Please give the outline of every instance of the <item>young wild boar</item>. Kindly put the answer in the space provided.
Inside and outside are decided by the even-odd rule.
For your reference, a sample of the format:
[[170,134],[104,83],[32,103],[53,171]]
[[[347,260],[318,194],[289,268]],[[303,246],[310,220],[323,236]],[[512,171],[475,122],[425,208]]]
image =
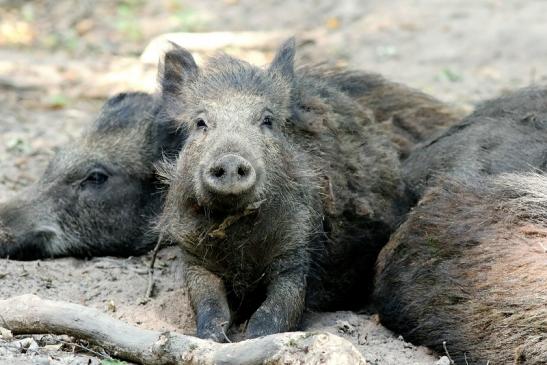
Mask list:
[[383,323],[409,340],[444,352],[443,341],[456,364],[547,364],[547,256],[545,242],[547,235],[547,176],[533,173],[546,170],[547,162],[547,89],[529,88],[484,104],[460,124],[415,151],[406,162],[404,168],[406,180],[413,183],[414,193],[420,202],[380,254],[377,264],[374,298]]
[[290,330],[298,325],[305,303],[314,310],[357,306],[367,294],[360,286],[370,280],[375,257],[406,209],[399,173],[397,152],[379,125],[374,123],[373,113],[330,77],[322,77],[321,71],[310,67],[294,71],[294,40],[289,40],[279,50],[270,66],[264,70],[223,54],[212,58],[204,69],[198,68],[190,53],[180,48],[166,54],[163,82],[164,116],[177,121],[188,136],[175,166],[165,167],[169,188],[164,210],[158,226],[165,238],[176,242],[182,247],[185,261],[185,278],[192,304],[196,312],[198,337],[225,340],[224,329],[249,317],[244,336],[250,338]]
[[38,182],[19,194],[13,199],[0,205],[0,226],[3,232],[0,238],[0,257],[9,257],[13,259],[32,259],[57,256],[131,255],[146,252],[158,238],[151,231],[151,222],[161,208],[163,199],[153,164],[165,155],[176,155],[182,137],[171,132],[168,126],[154,122],[159,102],[150,95],[142,93],[124,93],[113,97],[107,101],[95,122],[81,137],[57,153]]

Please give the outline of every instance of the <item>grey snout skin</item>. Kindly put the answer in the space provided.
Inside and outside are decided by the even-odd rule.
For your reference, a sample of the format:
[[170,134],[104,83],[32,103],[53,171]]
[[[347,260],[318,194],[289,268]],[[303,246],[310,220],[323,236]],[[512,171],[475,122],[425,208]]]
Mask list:
[[[33,199],[28,199],[16,198],[10,201],[0,204],[0,258],[8,258],[18,260],[30,260],[52,256],[51,245],[57,238],[57,229],[51,228],[52,224],[46,217],[52,216],[49,212],[40,210],[42,204]],[[26,193],[32,195],[31,190]]]
[[240,195],[250,191],[256,185],[256,171],[248,160],[236,154],[225,154],[218,158],[205,169],[203,176],[203,182],[207,190],[214,194],[223,195]]

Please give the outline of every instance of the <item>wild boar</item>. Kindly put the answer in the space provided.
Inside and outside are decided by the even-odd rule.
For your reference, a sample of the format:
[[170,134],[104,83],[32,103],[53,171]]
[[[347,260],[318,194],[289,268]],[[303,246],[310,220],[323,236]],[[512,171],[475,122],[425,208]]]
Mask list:
[[148,251],[157,240],[157,234],[153,232],[153,218],[160,212],[163,202],[163,195],[154,164],[165,156],[175,156],[184,138],[169,126],[156,123],[159,99],[146,93],[123,93],[110,98],[105,104],[96,120],[82,136],[56,154],[39,180],[11,200],[0,205],[0,225],[4,233],[0,236],[0,257],[24,260],[60,256],[134,255]]
[[410,341],[432,347],[440,352],[448,351],[457,364],[483,364],[488,363],[547,364],[547,252],[545,247],[547,208],[546,194],[547,179],[543,173],[547,165],[547,89],[529,88],[482,104],[474,113],[442,135],[417,148],[404,163],[404,177],[418,204],[382,251],[378,259],[375,280],[374,300],[384,324]]
[[244,335],[249,338],[295,329],[306,305],[316,310],[357,307],[368,294],[361,289],[363,282],[370,282],[375,257],[406,210],[403,187],[399,174],[398,154],[388,135],[374,119],[374,112],[362,104],[337,82],[312,67],[294,68],[295,40],[289,40],[281,46],[269,68],[262,69],[226,55],[211,58],[205,68],[199,68],[188,50],[176,49],[166,54],[162,84],[163,116],[176,121],[187,137],[176,164],[163,167],[169,189],[164,209],[157,228],[165,238],[178,243],[183,249],[185,264],[185,278],[192,304],[196,312],[198,336],[223,341],[229,325],[250,318]]

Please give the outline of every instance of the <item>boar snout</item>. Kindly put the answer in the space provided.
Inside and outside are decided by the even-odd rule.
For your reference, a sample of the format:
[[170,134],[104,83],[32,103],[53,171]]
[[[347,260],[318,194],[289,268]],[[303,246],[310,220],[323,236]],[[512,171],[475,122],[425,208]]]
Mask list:
[[[59,237],[57,226],[52,219],[51,212],[47,209],[41,209],[43,204],[33,199],[28,200],[19,198],[16,198],[11,201],[0,205],[0,257],[4,258],[7,257],[18,260],[30,260],[52,256],[53,252],[52,247]],[[28,194],[32,195],[32,192],[27,190],[22,194]]]
[[0,222],[0,257],[18,260],[32,260],[51,256],[48,250],[51,243],[58,237],[54,230],[47,228],[37,228],[29,227],[25,232],[14,232],[14,230],[4,226],[2,222]]
[[256,172],[251,163],[244,158],[236,154],[225,154],[211,163],[206,169],[203,175],[203,183],[207,190],[216,195],[242,195],[252,190],[256,183]]

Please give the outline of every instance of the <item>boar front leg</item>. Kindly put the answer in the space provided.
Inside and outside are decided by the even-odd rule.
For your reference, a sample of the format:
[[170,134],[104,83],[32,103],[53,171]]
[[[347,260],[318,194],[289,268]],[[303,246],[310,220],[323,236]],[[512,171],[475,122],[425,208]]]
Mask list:
[[196,314],[197,330],[198,338],[211,339],[217,342],[226,342],[225,330],[230,326],[230,311],[223,282],[219,277],[203,267],[198,265],[188,265],[185,270],[185,279],[189,294],[190,300]]
[[301,319],[305,304],[306,274],[302,267],[286,270],[275,276],[268,286],[266,299],[252,316],[249,321],[245,335],[246,338],[254,338],[271,334],[289,331],[295,329],[298,325]]

